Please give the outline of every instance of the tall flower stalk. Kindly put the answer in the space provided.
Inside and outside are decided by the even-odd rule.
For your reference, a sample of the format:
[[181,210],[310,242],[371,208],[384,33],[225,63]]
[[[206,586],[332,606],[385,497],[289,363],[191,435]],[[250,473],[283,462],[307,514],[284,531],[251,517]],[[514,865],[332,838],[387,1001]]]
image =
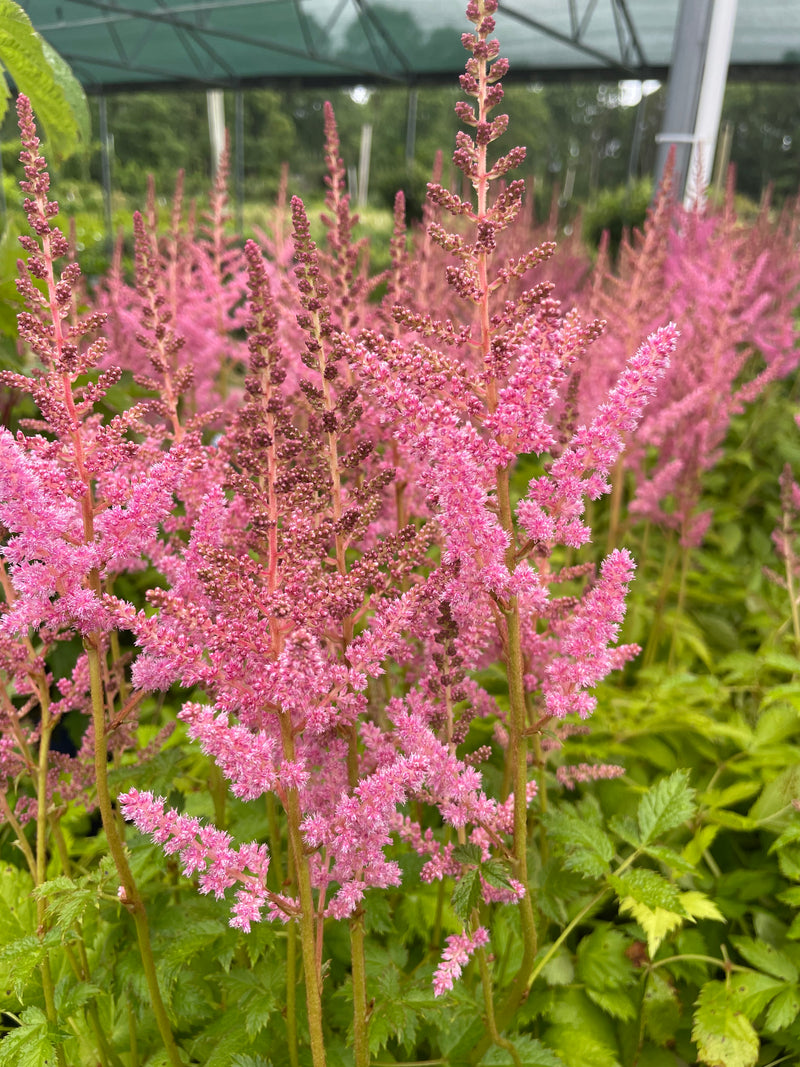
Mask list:
[[[132,875],[113,809],[107,778],[108,749],[106,716],[114,698],[106,680],[111,622],[102,601],[104,581],[138,554],[153,536],[153,527],[172,507],[171,493],[187,457],[169,457],[146,473],[134,463],[123,473],[122,467],[140,450],[124,437],[137,416],[133,411],[105,425],[91,412],[94,404],[120,376],[113,370],[93,381],[90,374],[105,346],[100,339],[84,347],[81,340],[101,328],[103,315],[80,316],[75,312],[73,290],[81,271],[71,262],[58,276],[55,263],[69,251],[63,233],[51,223],[59,206],[48,199],[49,179],[27,98],[20,96],[17,104],[23,147],[25,209],[35,237],[20,238],[29,256],[17,284],[29,310],[20,316],[20,334],[41,363],[31,379],[6,374],[7,381],[31,392],[41,412],[36,434],[14,438],[5,430],[1,436],[2,523],[12,536],[5,550],[9,583],[3,620],[5,632],[26,635],[30,626],[42,630],[51,639],[79,633],[85,652],[92,723],[96,795],[106,836],[121,882],[121,898],[133,916],[151,1002],[169,1062],[177,1066],[181,1062],[159,987],[143,901]],[[36,687],[41,717],[36,785],[37,810],[36,883],[44,882],[52,785],[48,755],[54,723],[48,689],[51,680],[42,666]],[[49,1020],[56,1023],[49,968],[45,960],[43,982]],[[40,921],[44,922],[44,900],[40,902]]]

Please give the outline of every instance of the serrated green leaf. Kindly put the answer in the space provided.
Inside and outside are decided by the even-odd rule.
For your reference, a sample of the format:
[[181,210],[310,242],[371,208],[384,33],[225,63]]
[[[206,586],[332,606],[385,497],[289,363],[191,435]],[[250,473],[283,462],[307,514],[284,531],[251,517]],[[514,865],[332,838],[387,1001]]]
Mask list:
[[[571,955],[568,951],[562,948],[551,958],[542,970],[541,974],[549,986],[565,986],[571,984],[575,975],[575,970]],[[550,946],[542,946],[543,951]]]
[[755,1019],[778,993],[786,988],[785,981],[754,971],[736,973],[731,979],[730,990],[737,1004],[748,1018]]
[[679,770],[655,784],[641,800],[638,809],[637,816],[642,844],[648,844],[667,832],[687,822],[695,812],[694,791],[688,784],[688,771]]
[[759,1049],[759,1039],[753,1026],[738,1006],[733,996],[724,982],[714,981],[704,985],[696,1002],[692,1039],[697,1044],[699,1061],[712,1067],[754,1067],[758,1059]]
[[631,815],[623,814],[616,814],[609,821],[609,828],[624,841],[637,849],[640,844],[640,835],[638,825],[636,821]]
[[733,784],[723,789],[713,789],[700,794],[698,798],[701,803],[711,808],[727,808],[753,796],[761,790],[762,782],[754,780],[744,780]]
[[[755,730],[754,742],[751,747],[754,751],[763,746],[781,742],[796,733],[800,724],[800,683],[790,683],[783,686],[771,687],[762,699],[760,712]],[[790,703],[775,703],[778,701],[789,701]]]
[[565,853],[565,866],[588,877],[597,878],[602,877],[607,871],[614,852],[612,842],[600,826],[583,818],[577,812],[560,810],[547,813],[543,818],[548,833],[552,839],[561,845]]
[[258,1035],[269,1023],[277,1008],[277,1004],[273,995],[265,991],[263,998],[254,999],[244,1013],[245,1030],[251,1039]]
[[12,0],[0,0],[0,63],[8,71],[20,91],[29,97],[37,120],[43,126],[49,144],[57,156],[64,157],[72,153],[78,145],[82,135],[88,141],[88,106],[82,89],[67,65],[43,40],[33,27],[26,13]]
[[795,674],[800,673],[800,660],[796,657],[777,651],[771,651],[764,654],[762,658],[765,666],[784,671],[788,673]]
[[56,928],[63,931],[80,919],[89,906],[97,902],[97,893],[96,886],[90,889],[77,885],[72,879],[62,876],[42,884],[33,891],[33,896],[47,900],[47,917]]
[[644,848],[645,854],[651,857],[678,874],[686,874],[695,872],[695,865],[687,861],[681,854],[666,846],[660,845],[651,845]]
[[499,889],[512,889],[512,884],[510,878],[510,871],[504,864],[496,860],[491,860],[481,865],[480,872],[482,877],[491,887]]
[[620,913],[629,913],[641,927],[647,939],[649,955],[654,956],[664,938],[683,924],[685,917],[660,907],[652,908],[629,897],[620,900],[619,907]]
[[800,824],[793,823],[774,841],[770,847],[770,853],[783,848],[800,840]]
[[630,939],[619,930],[606,923],[598,925],[589,935],[581,940],[577,952],[577,978],[590,989],[599,990],[619,989],[631,984],[635,979],[632,963],[626,953],[630,945]]
[[786,878],[795,881],[800,881],[800,846],[796,845],[788,845],[781,848],[778,852],[778,864],[782,875]]
[[777,899],[782,902],[794,907],[800,906],[800,886],[794,886],[786,890],[777,894]]
[[687,844],[683,849],[682,853],[688,862],[697,867],[704,853],[712,844],[720,829],[719,825],[706,825],[701,828]]
[[587,994],[593,1002],[614,1018],[626,1023],[638,1016],[638,1003],[635,1003],[631,996],[623,990],[617,989],[598,990],[589,988]]
[[797,985],[793,984],[779,993],[775,998],[769,1008],[764,1023],[764,1028],[767,1033],[774,1033],[791,1025],[800,1011],[800,991]]
[[103,995],[103,990],[98,986],[84,981],[76,982],[70,984],[59,983],[55,992],[55,999],[56,1007],[60,1017],[68,1018],[91,1001],[95,1001],[97,997]]
[[732,936],[731,941],[738,951],[750,965],[775,977],[791,982],[796,982],[799,976],[797,967],[788,957],[773,946],[765,942],[742,936]]
[[[749,815],[752,820],[762,821],[770,819],[784,809],[789,807],[793,800],[800,798],[800,764],[796,764],[787,767],[770,782],[766,784],[762,792],[750,810]],[[778,831],[784,829],[782,825],[773,823],[771,827]]]
[[464,872],[454,888],[451,900],[452,908],[465,926],[468,922],[472,911],[477,905],[481,897],[480,871],[476,868],[472,868]]
[[480,848],[476,845],[472,843],[465,843],[455,847],[453,851],[453,859],[458,863],[465,864],[480,865],[482,858],[482,853]]
[[673,1043],[676,1031],[679,1024],[681,1007],[679,997],[674,987],[662,972],[651,972],[648,977],[642,1004],[642,1010],[646,1034],[656,1044],[662,1046]]
[[757,828],[758,823],[752,816],[745,816],[727,809],[713,809],[706,814],[708,821],[731,829],[743,831],[753,830]]
[[25,1010],[21,1017],[21,1026],[8,1032],[0,1043],[0,1067],[48,1067],[55,1063],[56,1055],[54,1036],[50,1031],[46,1016],[39,1008],[32,1007]]
[[565,1026],[557,1026],[548,1030],[545,1036],[549,1044],[553,1046],[567,1067],[586,1067],[590,1064],[594,1067],[621,1067],[616,1050],[595,1037],[591,1032]]
[[0,948],[0,969],[9,969],[16,995],[21,997],[26,984],[33,972],[40,964],[47,954],[50,948],[60,943],[58,932],[50,931],[42,938],[30,934]]
[[[519,1035],[511,1034],[509,1036],[522,1067],[565,1067],[564,1062],[558,1056],[539,1041],[527,1035]],[[515,1063],[509,1051],[494,1045],[480,1062],[481,1067],[503,1067]]]
[[688,891],[680,893],[680,900],[689,917],[694,920],[703,919],[725,922],[725,919],[714,902],[704,894],[698,891]]
[[619,875],[609,875],[607,880],[620,898],[629,898],[650,908],[659,908],[666,909],[679,915],[685,917],[686,913],[680,901],[680,894],[676,887],[655,871],[643,868],[636,868]]

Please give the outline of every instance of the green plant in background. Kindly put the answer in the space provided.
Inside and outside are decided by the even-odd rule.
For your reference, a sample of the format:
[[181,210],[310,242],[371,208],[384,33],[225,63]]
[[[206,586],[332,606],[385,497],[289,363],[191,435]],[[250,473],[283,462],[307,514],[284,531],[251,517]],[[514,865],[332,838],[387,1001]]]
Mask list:
[[[13,0],[0,0],[0,124],[7,112],[11,94],[8,78],[29,97],[45,132],[52,161],[56,163],[89,146],[91,129],[88,104],[83,90],[66,63],[34,29],[25,11]],[[15,284],[17,260],[20,254],[18,238],[23,229],[24,217],[19,211],[8,212],[5,190],[0,198],[3,209],[2,230],[0,234],[0,367],[18,365],[16,314],[21,309]],[[0,182],[4,178],[0,166]]]

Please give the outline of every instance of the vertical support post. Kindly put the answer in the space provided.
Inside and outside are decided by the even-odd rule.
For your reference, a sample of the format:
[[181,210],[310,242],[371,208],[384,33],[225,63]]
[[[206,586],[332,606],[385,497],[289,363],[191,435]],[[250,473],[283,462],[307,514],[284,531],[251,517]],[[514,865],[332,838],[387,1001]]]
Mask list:
[[694,131],[694,139],[687,177],[685,193],[685,205],[690,208],[698,199],[703,197],[710,181],[722,109],[736,17],[737,0],[714,0],[702,81]]
[[634,130],[629,159],[627,181],[627,185],[629,192],[639,175],[639,164],[646,117],[647,99],[641,86],[641,95],[637,107]]
[[103,190],[104,215],[107,247],[109,255],[113,247],[114,237],[113,230],[111,197],[111,175],[110,142],[108,126],[107,103],[105,95],[101,94],[99,98],[99,116],[101,160],[101,170]]
[[369,179],[372,137],[373,128],[371,124],[365,122],[361,129],[361,135],[358,176],[358,196],[357,203],[359,208],[364,208],[367,203]]
[[656,185],[660,184],[671,148],[675,149],[674,186],[678,195],[682,195],[688,170],[711,22],[714,0],[681,0],[673,45],[665,112],[662,132],[657,136],[658,148],[655,172]]
[[720,196],[723,190],[729,165],[733,138],[733,123],[727,120],[722,129],[721,140],[715,157],[715,171],[712,185],[715,195]]
[[242,89],[237,89],[235,95],[235,186],[237,230],[241,236],[243,229],[244,177],[244,104],[243,93]]
[[410,87],[408,91],[407,112],[407,122],[405,152],[405,158],[406,168],[410,171],[413,166],[415,155],[416,129],[417,125],[418,91],[417,87]]
[[207,90],[207,107],[210,143],[211,151],[212,177],[216,176],[220,160],[224,151],[225,139],[224,92],[217,90]]

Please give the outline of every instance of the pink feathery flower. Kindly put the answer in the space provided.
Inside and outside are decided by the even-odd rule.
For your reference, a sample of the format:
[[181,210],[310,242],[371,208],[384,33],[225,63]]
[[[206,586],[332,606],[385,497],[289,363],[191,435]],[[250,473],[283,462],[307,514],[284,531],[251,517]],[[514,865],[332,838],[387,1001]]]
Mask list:
[[203,826],[198,818],[182,815],[172,809],[165,808],[166,798],[132,789],[119,797],[120,810],[125,818],[133,822],[142,833],[148,834],[169,854],[179,854],[186,876],[200,871],[199,892],[212,893],[220,900],[227,889],[239,884],[230,925],[249,932],[251,922],[262,920],[261,910],[267,902],[266,880],[269,863],[267,848],[264,844],[250,843],[232,849],[230,835],[211,826]]
[[576,607],[573,613],[555,626],[560,654],[547,666],[543,689],[548,713],[561,719],[571,712],[576,712],[583,718],[588,717],[596,706],[596,698],[585,691],[597,684],[610,670],[617,669],[639,652],[638,646],[607,647],[617,638],[624,615],[627,587],[633,577],[635,564],[628,550],[614,550],[602,564],[600,577],[596,584]]
[[434,975],[433,981],[434,995],[439,997],[445,992],[453,989],[454,983],[460,976],[463,970],[476,950],[489,942],[489,935],[487,929],[481,926],[476,929],[472,935],[466,933],[448,936],[447,945],[443,952],[441,961]]
[[618,778],[625,774],[625,768],[619,765],[611,764],[591,764],[581,763],[576,765],[564,765],[557,768],[556,773],[556,778],[559,784],[573,791],[578,783]]

